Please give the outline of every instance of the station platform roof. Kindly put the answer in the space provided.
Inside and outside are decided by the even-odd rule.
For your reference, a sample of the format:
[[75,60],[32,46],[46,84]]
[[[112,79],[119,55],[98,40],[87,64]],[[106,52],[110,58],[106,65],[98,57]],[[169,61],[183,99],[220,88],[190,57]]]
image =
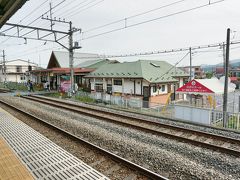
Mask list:
[[[42,74],[46,73],[61,74],[70,74],[70,68],[52,68],[50,69],[43,69],[35,70],[31,71],[31,73],[35,74],[39,74],[43,73]],[[74,73],[77,74],[85,73],[89,73],[93,71],[94,71],[94,69],[88,68],[73,68]]]
[[0,0],[0,28],[4,25],[9,18],[16,13],[18,9],[19,9],[24,5],[27,0]]

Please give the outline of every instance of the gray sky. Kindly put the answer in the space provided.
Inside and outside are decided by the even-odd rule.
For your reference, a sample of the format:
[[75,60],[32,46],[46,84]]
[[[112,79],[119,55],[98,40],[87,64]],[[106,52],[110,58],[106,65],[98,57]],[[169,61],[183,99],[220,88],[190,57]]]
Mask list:
[[[163,18],[147,23],[127,28],[103,35],[83,40],[79,39],[90,37],[105,32],[125,27],[125,20],[115,24],[87,32],[90,29],[122,19],[127,18],[126,24],[128,26],[182,11],[200,6],[209,3],[209,0],[184,0],[174,5],[168,6],[134,18],[128,18],[128,17],[161,7],[180,0],[87,0],[66,0],[53,10],[53,16],[72,21],[74,27],[83,29],[84,34],[76,33],[73,39],[80,41],[82,48],[76,52],[92,53],[96,53],[104,55],[113,55],[139,53],[203,45],[218,43],[226,40],[226,36],[227,28],[232,28],[231,41],[235,41],[240,40],[240,22],[239,24],[240,13],[239,9],[240,5],[240,0],[223,0],[222,2],[200,8],[192,11]],[[26,45],[23,39],[0,37],[0,49],[5,49],[7,61],[19,58],[40,64],[45,68],[52,50],[65,50],[56,43],[47,42],[44,46],[44,42],[28,40]],[[8,22],[27,25],[49,9],[49,1],[54,6],[64,0],[29,0]],[[222,62],[222,50],[218,48],[213,48],[194,51],[193,58],[193,65],[209,64],[213,64]],[[121,61],[131,61],[141,59],[149,59],[164,60],[173,64],[180,60],[187,52],[181,52],[179,53],[163,54],[148,56],[135,57],[115,58]],[[230,54],[230,59],[240,59],[240,44],[232,46]],[[50,28],[50,23],[45,20],[39,19],[30,25],[46,28]],[[62,30],[68,30],[67,26],[62,24],[56,23],[53,29]],[[188,65],[189,61],[188,55],[179,65]],[[13,35],[15,31],[11,30],[4,33]],[[9,27],[5,26],[0,30],[3,31]],[[62,42],[67,45],[67,39]],[[212,3],[220,0],[211,0]],[[23,30],[22,33],[27,32]]]

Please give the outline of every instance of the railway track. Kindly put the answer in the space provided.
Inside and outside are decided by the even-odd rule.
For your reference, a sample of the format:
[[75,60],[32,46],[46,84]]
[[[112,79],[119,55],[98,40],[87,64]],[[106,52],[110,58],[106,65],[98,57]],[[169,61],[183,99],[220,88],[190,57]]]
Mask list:
[[[166,180],[167,178],[151,171],[132,162],[128,160],[114,154],[89,142],[74,135],[69,132],[65,131],[65,130],[53,125],[46,121],[29,113],[22,110],[8,103],[1,100],[0,99],[0,104],[1,104],[19,113],[32,119],[34,121],[33,122],[42,124],[48,130],[43,130],[46,132],[51,132],[56,136],[60,136],[57,134],[61,134],[62,138],[67,138],[68,140],[70,139],[77,143],[78,145],[81,144],[88,147],[93,152],[89,152],[87,153],[91,155],[91,157],[97,157],[95,161],[92,165],[106,164],[107,163],[103,161],[107,159],[107,158],[111,159],[114,163],[112,163],[112,167],[116,169],[120,169],[122,166],[126,168],[128,168],[132,170],[133,171],[129,172],[129,177],[125,179],[128,179],[133,177],[137,178],[135,174],[140,174],[143,176],[139,179],[161,179]],[[111,173],[111,169],[107,174]],[[103,156],[99,156],[100,153]]]
[[12,92],[10,90],[6,89],[4,89],[0,88],[0,93],[5,93]]
[[228,137],[222,135],[218,135],[201,131],[189,129],[172,125],[160,123],[161,122],[150,121],[147,119],[132,117],[119,113],[116,113],[98,109],[69,103],[57,100],[49,99],[44,97],[36,96],[24,96],[24,98],[41,103],[47,104],[58,108],[62,108],[73,112],[82,114],[96,118],[106,121],[119,124],[123,126],[129,127],[157,135],[166,137],[172,139],[202,147],[228,154],[240,157],[240,140]]

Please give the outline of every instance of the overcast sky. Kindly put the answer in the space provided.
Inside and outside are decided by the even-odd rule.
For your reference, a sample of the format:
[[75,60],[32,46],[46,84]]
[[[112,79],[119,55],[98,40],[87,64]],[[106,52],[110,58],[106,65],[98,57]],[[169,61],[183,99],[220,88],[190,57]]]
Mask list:
[[[103,55],[115,55],[140,53],[165,50],[218,43],[226,40],[226,36],[227,28],[232,28],[231,41],[236,41],[240,40],[240,0],[224,0],[218,3],[210,5],[184,13],[170,15],[182,11],[208,4],[209,0],[120,0],[51,0],[30,0],[7,22],[46,28],[50,28],[50,22],[40,19],[30,23],[45,12],[49,10],[49,3],[51,2],[53,7],[63,1],[60,5],[53,9],[53,16],[59,18],[64,18],[68,21],[72,21],[74,27],[82,29],[83,34],[75,33],[74,37],[74,41],[80,41],[82,48],[76,52],[95,53]],[[66,51],[61,46],[56,43],[28,40],[26,45],[24,39],[0,37],[0,48],[5,50],[7,60],[22,59],[31,61],[46,67],[52,50]],[[210,64],[222,63],[223,59],[222,54],[222,49],[218,48],[193,50],[193,65]],[[173,53],[148,56],[140,56],[120,58],[114,58],[121,61],[132,61],[140,59],[162,60],[167,61],[173,64],[180,60],[187,52],[182,52],[178,53]],[[230,59],[240,59],[240,44],[232,46],[230,54]],[[68,31],[68,27],[66,24],[56,23],[53,28],[59,30]],[[90,29],[113,22],[118,20],[123,20],[111,25],[88,32]],[[177,65],[189,65],[189,55]],[[94,37],[92,36],[120,28],[121,30]],[[131,27],[128,26],[159,18],[160,19]],[[151,10],[155,10],[132,18],[128,17],[146,12]],[[3,33],[13,35],[16,31],[10,30]],[[10,26],[3,26],[0,31],[6,30]],[[61,42],[68,46],[67,38]],[[210,0],[211,3],[219,1],[220,0]],[[21,30],[23,34],[29,31]],[[34,36],[34,33],[29,36]],[[168,5],[168,7],[162,7]],[[171,5],[168,4],[175,3]]]

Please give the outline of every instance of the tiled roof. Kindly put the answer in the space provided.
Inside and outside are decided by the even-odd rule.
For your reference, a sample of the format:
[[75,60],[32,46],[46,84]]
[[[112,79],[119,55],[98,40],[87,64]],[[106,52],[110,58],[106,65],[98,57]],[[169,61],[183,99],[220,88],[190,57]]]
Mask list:
[[189,76],[188,74],[181,70],[177,68],[175,72],[175,67],[168,63],[164,61],[138,60],[140,61],[131,62],[127,62],[115,64],[106,64],[102,66],[85,77],[103,77],[108,78],[106,77],[123,78],[142,78],[152,83],[165,82],[171,82],[178,81],[173,77],[185,77]]
[[[82,53],[74,53],[74,67],[87,67],[102,61],[107,60],[102,57],[101,58],[98,54]],[[69,66],[69,53],[65,51],[53,51],[51,55],[52,58],[53,55],[56,59],[59,66],[60,67],[64,68],[68,68]],[[51,58],[49,59],[51,60]]]
[[[70,68],[53,68],[51,69],[46,69],[38,70],[34,70],[31,72],[35,73],[34,72],[36,73],[41,72],[45,72],[60,73],[70,73]],[[85,68],[74,68],[73,71],[74,69],[74,73],[88,73],[93,71],[95,69]]]

